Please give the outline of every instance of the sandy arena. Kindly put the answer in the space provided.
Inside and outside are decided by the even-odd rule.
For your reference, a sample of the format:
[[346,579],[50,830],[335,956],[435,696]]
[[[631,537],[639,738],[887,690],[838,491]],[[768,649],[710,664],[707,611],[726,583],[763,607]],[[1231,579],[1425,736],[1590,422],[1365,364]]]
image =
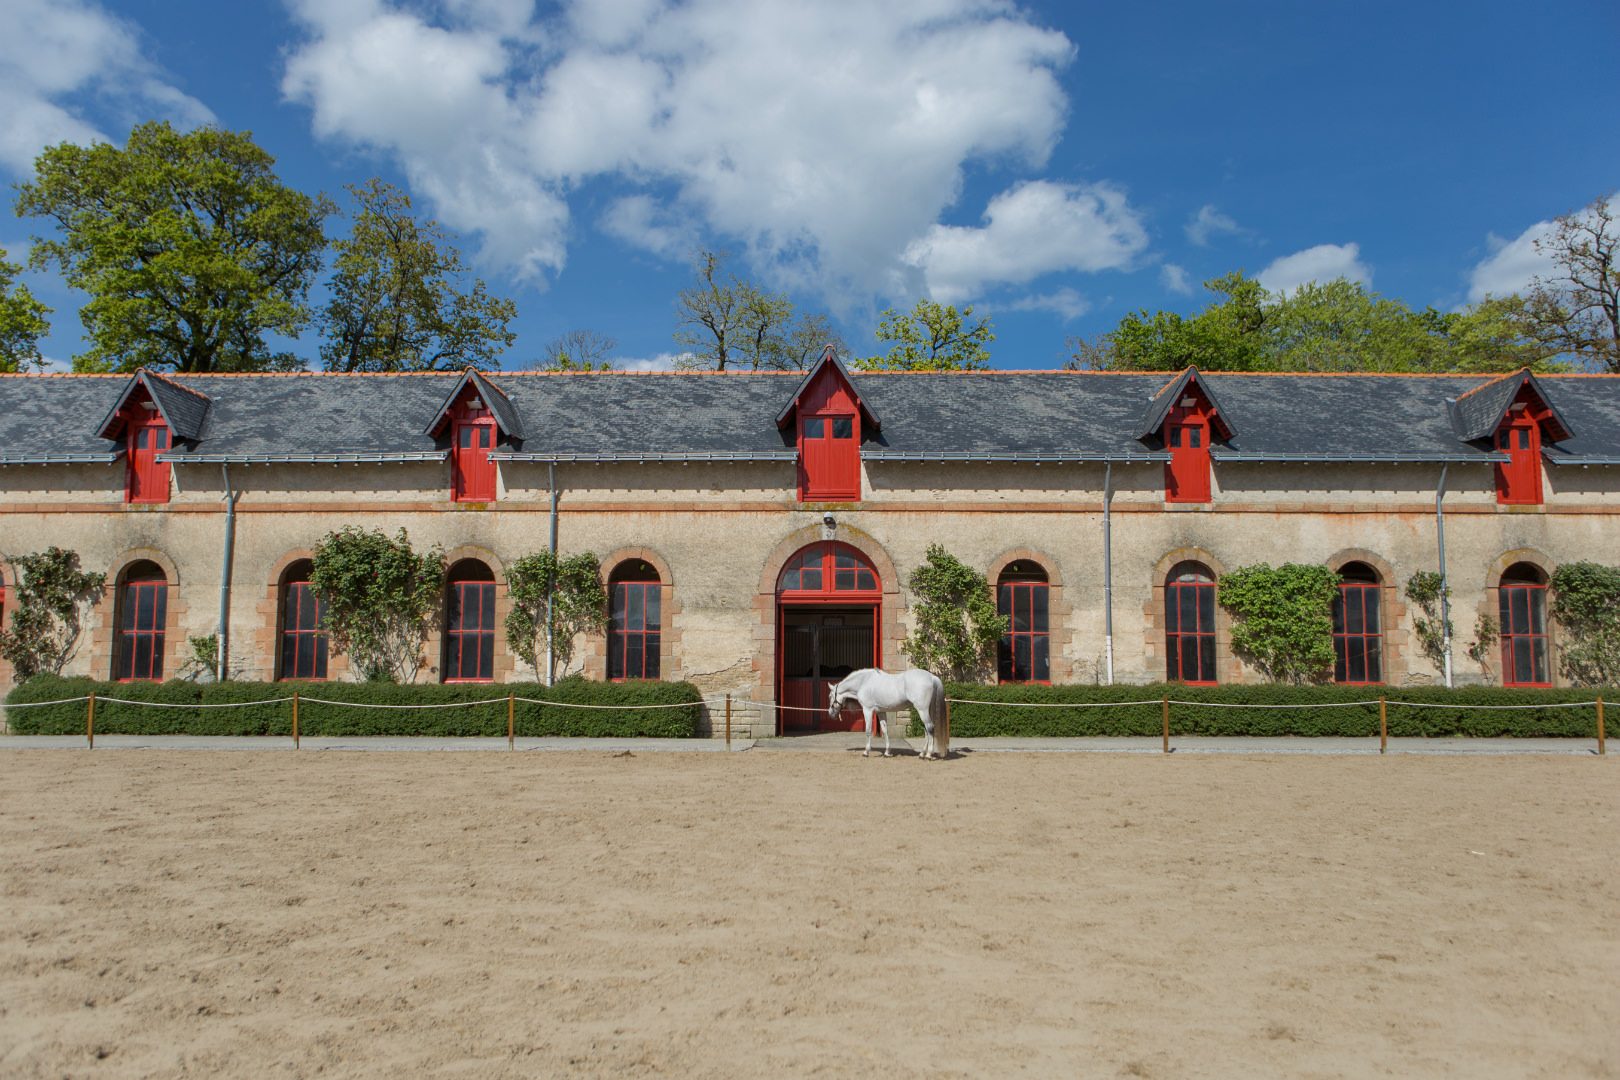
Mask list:
[[1620,1077],[1620,761],[1591,758],[1324,758],[973,754],[939,765],[842,753],[638,754],[84,752],[36,750],[0,757],[0,1074],[7,1076],[593,1076]]

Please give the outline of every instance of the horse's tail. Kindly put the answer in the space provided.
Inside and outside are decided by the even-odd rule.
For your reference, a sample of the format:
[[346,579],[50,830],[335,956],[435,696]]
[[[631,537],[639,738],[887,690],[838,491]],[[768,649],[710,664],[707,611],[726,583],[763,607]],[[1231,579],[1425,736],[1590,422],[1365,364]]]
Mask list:
[[931,675],[933,686],[933,700],[930,711],[935,733],[936,746],[940,756],[945,757],[949,755],[949,726],[945,722],[948,711],[943,683],[939,677]]

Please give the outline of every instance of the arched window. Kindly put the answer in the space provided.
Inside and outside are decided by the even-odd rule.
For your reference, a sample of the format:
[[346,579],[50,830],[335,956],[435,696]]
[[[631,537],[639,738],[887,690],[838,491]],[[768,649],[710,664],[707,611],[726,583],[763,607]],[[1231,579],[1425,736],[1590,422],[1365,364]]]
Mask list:
[[1504,573],[1499,585],[1499,614],[1502,654],[1502,679],[1505,686],[1552,686],[1548,658],[1546,607],[1547,577],[1539,568],[1528,562],[1512,564]]
[[1216,680],[1215,611],[1216,580],[1209,568],[1199,562],[1182,562],[1173,567],[1166,579],[1164,605],[1168,680],[1190,683],[1214,684]]
[[163,570],[153,562],[143,560],[131,564],[122,574],[117,599],[114,677],[119,681],[162,681],[164,674],[165,634],[168,584]]
[[1002,571],[996,585],[998,613],[1010,619],[1010,630],[1001,639],[998,651],[998,682],[1050,682],[1049,587],[1046,571],[1039,564],[1029,560],[1018,560],[1011,563]]
[[453,565],[448,576],[445,620],[443,674],[443,682],[488,682],[493,680],[493,660],[495,637],[495,577],[488,566],[476,559],[465,559]]
[[879,587],[877,574],[869,561],[856,549],[846,544],[834,542],[819,542],[806,547],[794,555],[783,568],[778,579],[777,593],[875,593]]
[[279,678],[285,680],[323,680],[327,678],[328,660],[328,635],[321,625],[324,607],[311,587],[312,561],[305,559],[294,563],[284,572],[279,592]]
[[1335,653],[1334,682],[1352,684],[1373,684],[1382,683],[1381,585],[1377,572],[1366,563],[1352,562],[1339,569],[1341,583],[1333,603],[1332,616]]
[[607,675],[610,680],[658,679],[660,675],[662,585],[657,571],[643,560],[629,560],[616,566],[610,576],[610,615],[608,639]]

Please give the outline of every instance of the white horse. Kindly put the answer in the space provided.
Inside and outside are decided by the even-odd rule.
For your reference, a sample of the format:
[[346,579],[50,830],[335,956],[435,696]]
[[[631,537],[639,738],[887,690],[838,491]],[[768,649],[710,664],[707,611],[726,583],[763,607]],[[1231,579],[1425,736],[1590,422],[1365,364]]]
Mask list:
[[925,745],[920,756],[924,759],[948,756],[948,734],[936,741],[936,720],[941,718],[945,702],[943,684],[937,676],[920,669],[912,669],[896,674],[869,668],[855,671],[836,684],[829,684],[829,718],[837,718],[845,701],[855,701],[863,709],[867,739],[863,757],[870,755],[874,730],[874,714],[878,714],[884,740],[883,757],[891,756],[886,712],[911,706],[916,708],[926,731]]

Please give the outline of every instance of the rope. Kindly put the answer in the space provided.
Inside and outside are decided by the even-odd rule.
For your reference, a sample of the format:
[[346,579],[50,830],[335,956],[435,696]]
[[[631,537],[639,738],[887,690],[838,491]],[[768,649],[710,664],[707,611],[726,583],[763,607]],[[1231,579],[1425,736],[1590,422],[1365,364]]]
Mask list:
[[50,701],[7,704],[3,706],[5,710],[48,706],[80,702],[89,700],[87,696],[83,696]]
[[291,697],[231,703],[170,703],[122,699],[110,697],[97,697],[98,702],[110,702],[128,705],[168,708],[193,709],[214,708],[245,707],[274,704],[291,700]]
[[1273,704],[1250,704],[1189,701],[1170,699],[1168,704],[1201,707],[1255,709],[1293,709],[1377,706],[1378,700],[1335,703]]
[[1398,705],[1407,707],[1494,710],[1540,709],[1549,708],[1574,708],[1595,706],[1596,701],[1515,705],[1479,705],[1422,703],[1388,700],[1387,705]]
[[666,704],[632,705],[605,705],[549,701],[517,696],[514,700],[549,707],[555,707],[606,710],[639,710],[681,708],[687,708],[697,704],[710,704],[723,699],[707,698],[700,701]]
[[1155,705],[1160,705],[1163,699],[1152,699],[1139,701],[1113,702],[1038,703],[1034,702],[1008,702],[968,699],[946,698],[948,702],[955,704],[974,704],[979,705],[1060,708],[1113,707]]
[[508,700],[503,697],[464,702],[435,703],[425,704],[391,704],[347,702],[301,696],[300,701],[306,703],[315,703],[332,706],[377,709],[411,710],[474,707],[482,705],[503,704]]

